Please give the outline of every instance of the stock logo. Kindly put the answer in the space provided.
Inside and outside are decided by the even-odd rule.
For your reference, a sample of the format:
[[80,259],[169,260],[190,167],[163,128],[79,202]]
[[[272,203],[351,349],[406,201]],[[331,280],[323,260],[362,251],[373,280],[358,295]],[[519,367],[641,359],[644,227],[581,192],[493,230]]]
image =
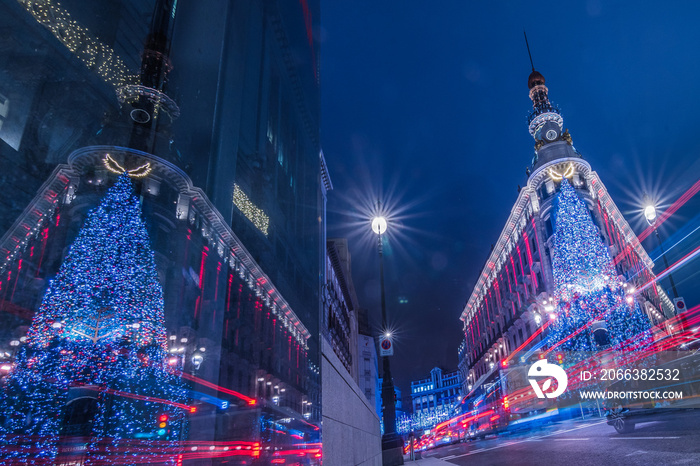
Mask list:
[[[528,372],[528,379],[538,398],[555,398],[562,394],[566,389],[568,384],[568,378],[566,372],[559,366],[543,359],[538,361],[531,366]],[[545,393],[552,387],[552,376],[557,382],[557,388],[553,392]],[[546,378],[547,378],[540,389],[537,378]]]

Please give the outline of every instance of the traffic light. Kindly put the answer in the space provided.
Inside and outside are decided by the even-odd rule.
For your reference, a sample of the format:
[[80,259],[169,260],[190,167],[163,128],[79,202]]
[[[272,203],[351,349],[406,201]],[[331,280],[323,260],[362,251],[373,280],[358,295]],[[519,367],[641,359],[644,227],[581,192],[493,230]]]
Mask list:
[[160,415],[159,414],[157,426],[158,427],[157,434],[160,437],[165,436],[169,431],[168,427],[169,423],[169,415],[165,413],[164,413]]
[[557,359],[558,364],[561,365],[563,362],[563,355],[562,353],[558,353],[556,357]]

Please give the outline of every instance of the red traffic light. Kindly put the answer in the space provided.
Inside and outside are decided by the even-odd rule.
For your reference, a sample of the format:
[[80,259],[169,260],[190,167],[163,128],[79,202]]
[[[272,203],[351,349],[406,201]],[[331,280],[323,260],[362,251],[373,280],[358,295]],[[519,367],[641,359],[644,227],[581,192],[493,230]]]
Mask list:
[[161,414],[158,419],[160,423],[163,423],[168,421],[169,417],[167,414]]

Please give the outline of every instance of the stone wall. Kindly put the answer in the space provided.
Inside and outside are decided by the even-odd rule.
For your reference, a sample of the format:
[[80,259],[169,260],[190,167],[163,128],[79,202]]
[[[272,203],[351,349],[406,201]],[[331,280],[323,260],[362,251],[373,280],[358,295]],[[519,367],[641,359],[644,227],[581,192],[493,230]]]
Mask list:
[[381,436],[379,419],[373,408],[333,351],[329,343],[322,337],[322,412],[323,422],[322,433],[324,466],[343,466],[347,465],[382,466]]

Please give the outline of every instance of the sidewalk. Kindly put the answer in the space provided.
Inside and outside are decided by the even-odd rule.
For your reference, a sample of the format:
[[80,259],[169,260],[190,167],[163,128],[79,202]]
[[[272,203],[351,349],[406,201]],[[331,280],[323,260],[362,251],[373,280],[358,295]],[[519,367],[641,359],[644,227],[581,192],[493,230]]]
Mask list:
[[444,466],[450,463],[447,462],[434,457],[424,457],[421,459],[413,461],[408,460],[408,456],[404,456],[404,464],[411,464],[421,466]]

